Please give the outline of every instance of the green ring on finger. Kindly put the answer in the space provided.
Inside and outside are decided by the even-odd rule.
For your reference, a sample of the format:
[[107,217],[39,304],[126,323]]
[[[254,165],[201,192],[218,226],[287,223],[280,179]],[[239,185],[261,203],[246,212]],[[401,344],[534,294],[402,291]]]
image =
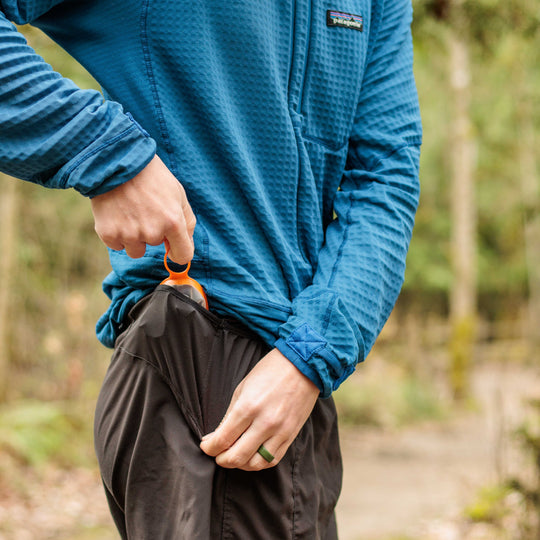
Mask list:
[[270,463],[274,460],[274,456],[266,449],[264,445],[261,444],[257,451],[263,458],[264,459],[269,463]]

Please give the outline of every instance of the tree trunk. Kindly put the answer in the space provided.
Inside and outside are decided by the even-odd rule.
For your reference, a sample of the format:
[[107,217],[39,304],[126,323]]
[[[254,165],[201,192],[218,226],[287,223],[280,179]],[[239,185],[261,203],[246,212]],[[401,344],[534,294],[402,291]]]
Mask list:
[[520,177],[523,201],[524,215],[524,235],[529,294],[528,307],[528,337],[534,346],[540,346],[540,333],[537,328],[540,320],[540,196],[539,181],[537,171],[535,134],[533,122],[533,112],[530,98],[522,91],[518,113],[519,137],[518,153]]
[[9,369],[10,363],[9,342],[11,295],[15,241],[15,230],[17,199],[17,180],[3,176],[0,172],[0,187],[2,195],[0,201],[0,218],[1,222],[0,233],[0,358],[0,402],[5,402],[7,398],[7,393],[9,386]]
[[469,388],[469,374],[475,336],[476,304],[476,210],[474,176],[476,157],[476,146],[469,114],[470,106],[470,68],[468,44],[464,38],[458,35],[457,28],[466,36],[466,31],[462,24],[453,24],[448,35],[448,44],[451,90],[452,94],[451,157],[451,211],[452,231],[451,236],[453,281],[450,296],[450,320],[452,328],[450,379],[454,397],[460,401],[467,396]]

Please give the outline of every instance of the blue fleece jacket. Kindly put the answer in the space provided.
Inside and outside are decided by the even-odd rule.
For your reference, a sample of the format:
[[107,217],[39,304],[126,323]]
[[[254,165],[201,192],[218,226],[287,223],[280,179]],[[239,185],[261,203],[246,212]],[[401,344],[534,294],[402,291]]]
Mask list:
[[[421,127],[412,70],[411,9],[410,0],[279,0],[176,2],[169,0],[0,0],[0,169],[8,174],[52,188],[74,188],[89,198],[108,191],[136,175],[157,152],[184,187],[196,215],[195,252],[191,273],[208,292],[211,309],[221,315],[234,317],[255,330],[268,344],[276,347],[319,387],[323,396],[328,396],[368,353],[394,305],[402,283],[406,255],[418,199],[418,164]],[[162,247],[148,247],[144,258],[132,261],[124,252],[110,251],[112,272],[103,283],[112,305],[96,326],[101,342],[112,347],[122,320],[132,306],[165,278]],[[39,26],[86,67],[101,84],[106,100],[96,91],[82,90],[53,70],[27,46],[23,37],[9,21]]]

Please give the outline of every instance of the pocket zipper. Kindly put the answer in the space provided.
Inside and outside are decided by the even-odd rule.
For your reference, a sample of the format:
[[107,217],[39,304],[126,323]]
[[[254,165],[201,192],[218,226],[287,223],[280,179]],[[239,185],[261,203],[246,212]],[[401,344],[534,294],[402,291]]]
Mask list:
[[[307,68],[309,53],[309,48],[311,37],[312,2],[312,0],[304,0],[307,5],[307,26],[304,55],[303,59],[301,83],[299,88],[299,92],[297,108],[297,113],[302,114],[303,95],[304,95]],[[297,6],[302,2],[296,1]]]

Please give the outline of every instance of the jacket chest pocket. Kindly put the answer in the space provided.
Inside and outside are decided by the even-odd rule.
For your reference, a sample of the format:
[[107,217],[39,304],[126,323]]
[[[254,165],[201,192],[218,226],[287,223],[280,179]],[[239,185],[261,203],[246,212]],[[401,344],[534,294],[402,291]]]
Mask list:
[[303,116],[303,133],[305,137],[314,139],[336,150],[346,144],[352,125],[359,97],[367,47],[369,15],[369,4],[365,1],[343,0],[311,2],[310,28],[301,96],[298,103],[298,110]]

